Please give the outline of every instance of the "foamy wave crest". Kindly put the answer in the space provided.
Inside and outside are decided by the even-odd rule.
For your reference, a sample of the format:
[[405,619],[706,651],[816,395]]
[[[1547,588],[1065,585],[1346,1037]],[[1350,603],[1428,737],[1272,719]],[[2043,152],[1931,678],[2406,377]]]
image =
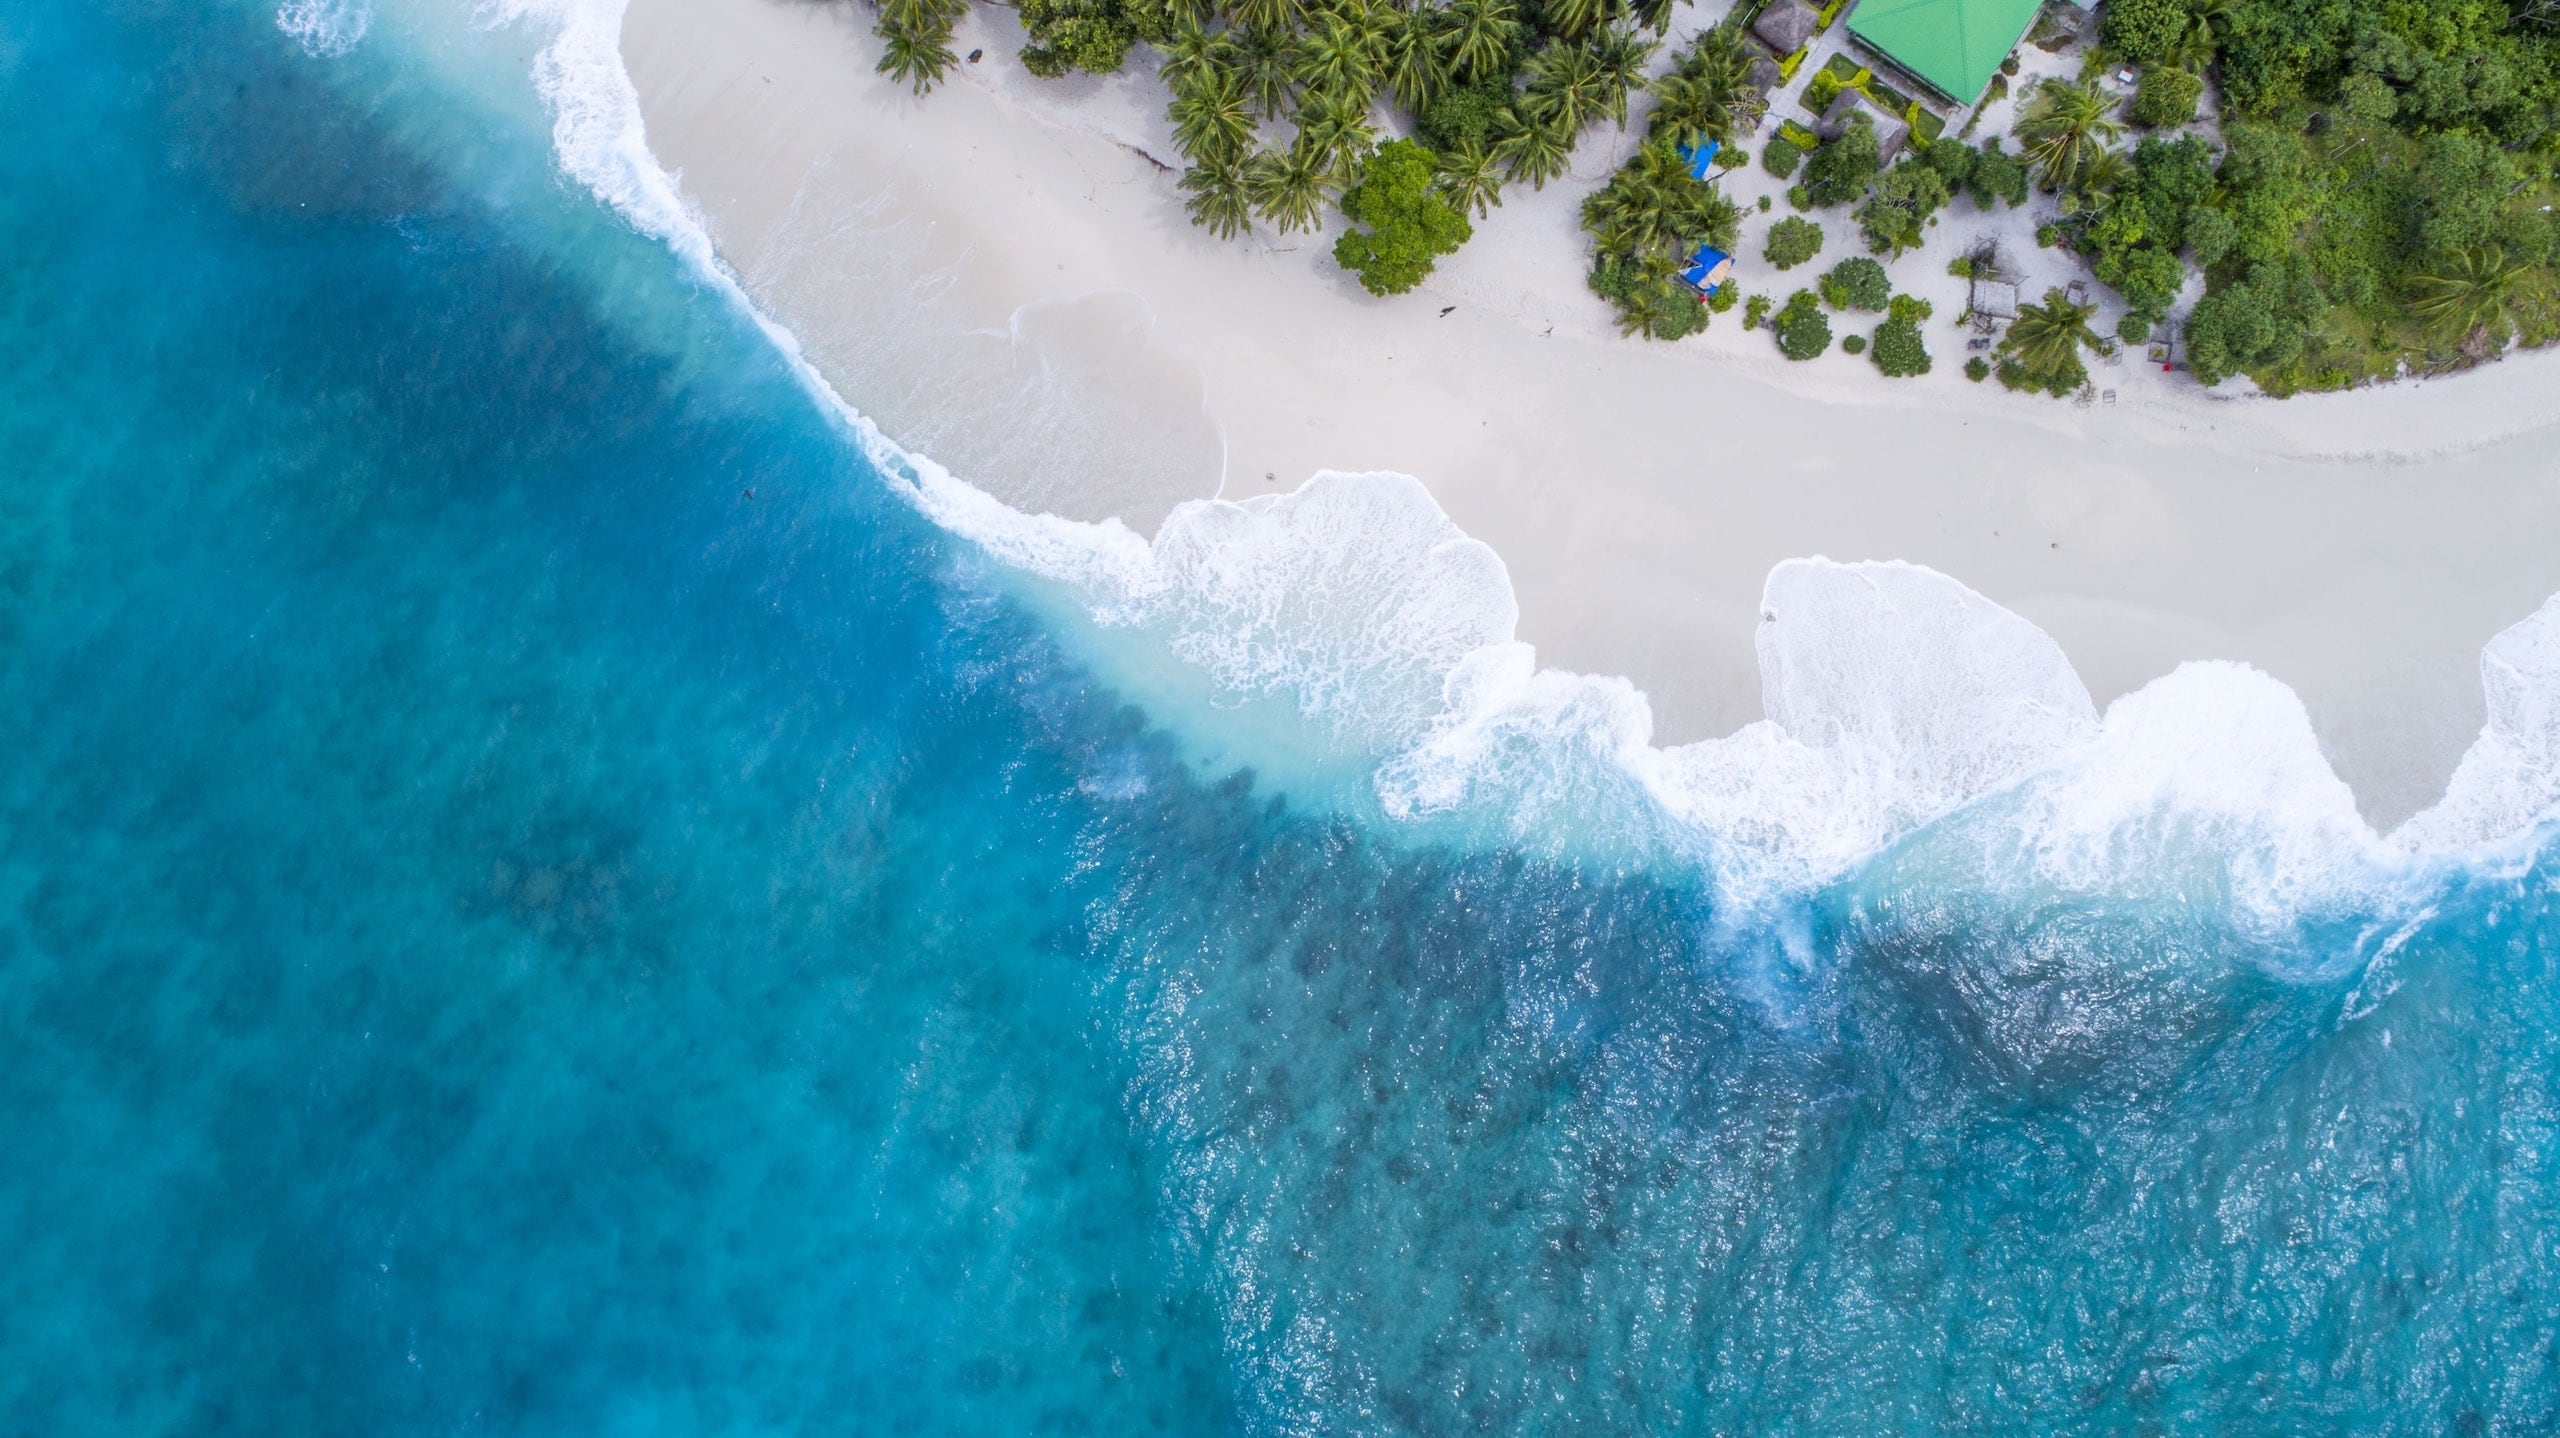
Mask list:
[[284,0],[275,17],[279,30],[296,40],[313,58],[325,58],[346,54],[360,44],[371,26],[372,12],[367,0]]
[[927,516],[997,559],[1062,590],[1101,631],[1135,635],[1233,702],[1278,701],[1325,751],[1360,757],[1385,816],[1553,844],[1568,835],[1711,867],[1728,898],[1748,902],[1825,883],[1883,849],[1915,840],[1948,879],[2005,889],[2027,881],[2061,892],[2220,902],[2271,925],[2372,888],[2397,866],[2513,837],[2560,804],[2560,599],[2492,642],[2482,662],[2491,718],[2443,801],[2383,842],[2325,761],[2296,695],[2240,664],[2189,664],[2096,714],[2085,687],[2049,635],[1952,579],[1915,565],[1788,561],[1769,575],[1757,641],[1767,718],[1723,739],[1660,749],[1645,696],[1626,680],[1543,669],[1516,635],[1517,605],[1499,556],[1463,533],[1409,476],[1323,473],[1292,495],[1182,505],[1149,541],[1114,520],[1093,525],[1016,511],[888,439],[828,388],[719,262],[705,228],[648,148],[635,91],[618,54],[624,0],[493,0],[485,16],[552,27],[535,69],[562,169],[732,295],[792,358],[812,392],[837,409],[885,476]]
[[2461,761],[2442,800],[2395,831],[2394,841],[2410,852],[2444,851],[2497,842],[2554,818],[2560,807],[2560,596],[2554,596],[2531,616],[2495,636],[2483,650],[2480,667],[2486,707],[2484,730]]

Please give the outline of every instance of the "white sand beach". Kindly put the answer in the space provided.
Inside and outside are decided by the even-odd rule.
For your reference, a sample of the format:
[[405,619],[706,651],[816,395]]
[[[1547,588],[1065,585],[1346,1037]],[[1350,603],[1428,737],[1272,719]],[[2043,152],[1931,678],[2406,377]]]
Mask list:
[[[2479,646],[2560,587],[2560,472],[2546,452],[2560,409],[2560,355],[2527,355],[2448,379],[2285,401],[2207,392],[2136,360],[2095,372],[2114,400],[2085,408],[1967,383],[1948,256],[1989,223],[1961,204],[1928,249],[1896,264],[1898,283],[1937,302],[1931,376],[1892,382],[1847,354],[1791,366],[1733,313],[1677,346],[1621,339],[1585,286],[1575,207],[1632,142],[1614,133],[1587,141],[1568,182],[1514,193],[1420,292],[1385,302],[1366,296],[1328,259],[1329,235],[1217,241],[1186,223],[1152,67],[1051,83],[1023,73],[1006,13],[974,8],[956,44],[984,54],[922,100],[874,74],[868,11],[838,0],[631,0],[623,43],[655,153],[678,177],[727,261],[839,392],[896,437],[1014,505],[1087,519],[1117,514],[1145,533],[1182,499],[1291,490],[1318,470],[1395,470],[1417,476],[1459,525],[1503,555],[1543,663],[1629,677],[1650,695],[1664,741],[1723,733],[1761,714],[1751,639],[1763,575],[1783,558],[1906,559],[1950,573],[2053,633],[2102,704],[2192,658],[2247,660],[2299,692],[2332,763],[2381,826],[2431,802],[2480,725]],[[1756,215],[1743,236],[1745,288],[1784,296],[1855,243],[1838,233],[1816,267],[1765,275]]]

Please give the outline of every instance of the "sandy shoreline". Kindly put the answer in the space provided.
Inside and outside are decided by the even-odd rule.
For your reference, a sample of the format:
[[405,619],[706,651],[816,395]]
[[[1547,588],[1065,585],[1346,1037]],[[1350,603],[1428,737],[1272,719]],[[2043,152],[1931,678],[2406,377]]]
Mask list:
[[[2085,410],[1966,384],[1948,303],[1928,332],[1939,373],[1897,385],[1843,354],[1792,367],[1726,315],[1709,335],[1670,348],[1617,339],[1581,285],[1576,183],[1510,201],[1424,292],[1382,303],[1357,291],[1308,236],[1221,243],[1189,228],[1179,209],[1152,76],[1073,80],[1036,91],[983,8],[964,23],[957,48],[987,54],[922,102],[872,75],[866,11],[799,0],[632,0],[623,43],[656,154],[680,179],[728,261],[840,392],[894,435],[1018,506],[1151,527],[1180,499],[1293,488],[1318,469],[1392,469],[1419,476],[1457,523],[1503,555],[1543,663],[1630,677],[1650,695],[1664,741],[1724,733],[1761,713],[1751,640],[1762,577],[1784,557],[1904,558],[1949,572],[2055,634],[2101,704],[2191,658],[2246,659],[2294,687],[2369,817],[2384,826],[2433,800],[2481,721],[2478,648],[2560,586],[2560,484],[2539,443],[2560,414],[2560,367],[2543,355],[2424,385],[2284,402],[2215,399],[2134,368],[2099,374],[2121,402]],[[1595,140],[1575,168],[1595,181],[1616,162]],[[1895,270],[1914,288],[1943,265],[1916,256]],[[1784,293],[1803,272],[1745,280]]]

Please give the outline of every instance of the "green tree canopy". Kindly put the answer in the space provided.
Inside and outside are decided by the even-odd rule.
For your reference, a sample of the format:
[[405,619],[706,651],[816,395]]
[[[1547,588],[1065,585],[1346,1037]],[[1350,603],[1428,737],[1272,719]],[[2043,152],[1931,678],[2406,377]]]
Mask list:
[[1806,162],[1803,185],[1811,202],[1818,207],[1846,204],[1860,198],[1882,167],[1878,137],[1871,120],[1862,112],[1853,114],[1836,137],[1822,145]]
[[1813,292],[1798,289],[1772,319],[1773,330],[1780,352],[1791,361],[1808,361],[1824,353],[1830,346],[1832,334],[1828,318]]
[[1822,276],[1819,287],[1822,298],[1837,309],[1875,312],[1886,310],[1892,296],[1890,280],[1881,264],[1869,257],[1855,256],[1843,260]]
[[1821,226],[1801,217],[1789,216],[1780,219],[1769,229],[1764,250],[1765,261],[1782,272],[1810,260],[1821,250],[1825,237]]
[[1878,254],[1897,256],[1924,243],[1929,220],[1952,198],[1948,182],[1936,166],[1917,160],[1906,160],[1884,174],[1855,212],[1871,250]]
[[1887,320],[1876,329],[1870,353],[1876,367],[1887,377],[1912,377],[1929,373],[1934,362],[1926,348],[1918,323],[1910,319],[1895,317]]
[[1368,228],[1349,230],[1337,240],[1334,253],[1338,263],[1355,274],[1370,293],[1382,296],[1407,293],[1427,277],[1439,257],[1456,251],[1473,233],[1469,220],[1434,186],[1435,162],[1431,152],[1415,142],[1400,139],[1379,147],[1363,162],[1358,181],[1343,194],[1342,208],[1353,221]]

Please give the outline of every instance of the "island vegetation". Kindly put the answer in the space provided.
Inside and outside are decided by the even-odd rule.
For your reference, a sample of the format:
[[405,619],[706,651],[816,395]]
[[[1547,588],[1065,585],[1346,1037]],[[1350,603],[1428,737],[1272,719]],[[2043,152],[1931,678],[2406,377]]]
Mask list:
[[[1927,131],[1891,155],[1862,110],[1823,137],[1790,120],[1757,141],[1760,167],[1792,185],[1758,257],[1781,273],[1821,253],[1830,209],[1867,250],[1783,301],[1750,295],[1743,318],[1796,360],[1830,349],[1832,313],[1887,313],[1861,347],[1885,376],[1927,374],[1923,303],[1893,294],[1887,266],[1919,246],[1950,208],[2039,208],[2038,242],[2071,252],[2123,302],[2101,335],[2096,303],[2059,291],[2020,307],[1993,361],[1967,362],[1967,375],[2061,396],[2088,385],[2084,354],[2148,342],[2177,322],[2185,361],[2204,384],[2244,373],[2275,395],[2459,366],[2559,337],[2560,0],[2108,0],[2077,74],[2022,81],[2009,136]],[[1144,41],[1164,80],[1190,217],[1218,235],[1322,230],[1335,209],[1352,221],[1332,253],[1373,294],[1408,292],[1516,187],[1556,181],[1587,129],[1630,122],[1632,97],[1650,90],[1641,138],[1623,165],[1580,205],[1591,256],[1588,281],[1629,334],[1677,341],[1745,298],[1729,283],[1705,303],[1681,275],[1701,246],[1732,251],[1745,213],[1715,183],[1762,126],[1767,58],[1746,33],[1747,4],[1664,61],[1669,0],[1020,0],[1025,66],[1042,75],[1119,69]],[[877,0],[883,71],[923,92],[947,74],[962,0]],[[1996,101],[2020,72],[2014,55],[1992,85]],[[1837,96],[1850,81],[1824,72],[1814,89]],[[2129,96],[2106,79],[2121,68],[2136,79]]]
[[[2411,371],[2440,371],[2560,337],[2555,310],[2554,154],[2560,151],[2560,7],[2538,0],[2392,0],[2111,0],[2101,17],[2102,63],[2139,66],[2140,86],[2123,119],[2150,132],[2127,151],[2109,146],[2119,128],[2089,81],[2048,83],[2020,130],[2052,155],[2038,180],[2065,193],[2063,239],[2131,308],[2123,337],[2141,339],[2195,273],[2205,286],[2184,326],[2186,357],[2201,382],[2246,373],[2271,394],[2341,387]],[[2219,141],[2166,133],[2193,121],[2206,94],[2217,99]]]

